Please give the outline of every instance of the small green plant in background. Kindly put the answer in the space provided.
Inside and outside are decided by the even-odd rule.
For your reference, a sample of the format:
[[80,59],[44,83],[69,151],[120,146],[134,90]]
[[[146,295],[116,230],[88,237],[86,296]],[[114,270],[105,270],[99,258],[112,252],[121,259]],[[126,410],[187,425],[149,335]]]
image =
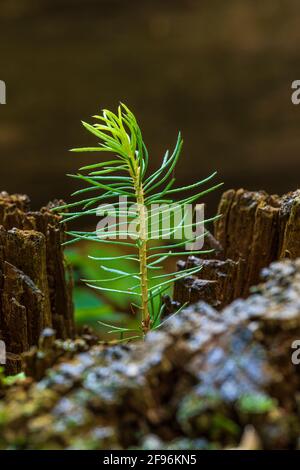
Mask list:
[[[103,279],[85,279],[87,285],[102,292],[118,296],[124,294],[132,298],[131,307],[133,312],[140,315],[140,325],[136,328],[117,327],[109,325],[111,332],[117,332],[121,335],[132,334],[131,338],[139,337],[160,326],[165,307],[161,297],[175,280],[194,274],[200,270],[199,266],[167,274],[156,273],[163,268],[161,264],[171,256],[201,254],[201,250],[182,251],[182,247],[188,242],[195,242],[195,239],[176,241],[171,244],[153,242],[150,237],[147,214],[152,204],[175,204],[180,207],[191,204],[207,193],[217,188],[219,184],[175,202],[172,199],[175,194],[197,188],[212,178],[216,173],[201,181],[184,187],[172,188],[175,182],[174,173],[175,167],[181,152],[183,141],[179,132],[175,148],[171,156],[167,150],[160,168],[151,175],[147,176],[148,152],[135,116],[125,105],[121,103],[116,114],[104,109],[101,115],[93,116],[98,122],[91,125],[83,121],[83,126],[99,140],[97,147],[71,149],[75,152],[100,152],[113,154],[113,158],[79,168],[81,172],[70,176],[83,182],[87,185],[73,194],[84,198],[59,208],[65,222],[84,216],[97,215],[99,205],[107,204],[107,208],[114,206],[118,218],[114,227],[114,233],[110,232],[110,236],[115,235],[114,239],[108,239],[106,231],[70,231],[68,244],[82,240],[100,243],[104,248],[108,246],[122,247],[126,254],[107,256],[103,256],[103,249],[101,256],[89,255],[89,258],[97,262],[104,275]],[[125,210],[127,217],[132,219],[136,225],[137,232],[135,239],[116,239],[117,236],[124,235],[122,223]],[[134,213],[120,207],[119,197],[126,197],[128,205],[136,204]],[[171,239],[176,227],[172,226],[167,233],[159,228],[163,239]],[[120,269],[119,263],[127,260],[134,264],[135,269]],[[122,281],[124,289],[114,287],[114,283]],[[94,192],[98,193],[90,197],[82,196]]]
[[14,384],[25,380],[26,378],[24,371],[15,375],[6,376],[5,374],[4,367],[0,367],[0,389],[1,387],[1,386],[6,387],[8,387],[14,385]]
[[[115,324],[119,326],[136,326],[137,320],[131,313],[129,296],[121,295],[115,295],[115,293],[110,291],[101,291],[92,289],[82,282],[82,279],[96,279],[99,275],[99,265],[92,257],[102,256],[119,257],[124,254],[124,249],[115,245],[106,245],[93,242],[86,242],[84,241],[73,244],[65,249],[65,255],[68,263],[72,266],[74,285],[73,298],[75,309],[75,317],[76,323],[80,326],[88,325],[92,327],[94,331],[98,331],[102,337],[106,333],[98,320]],[[136,272],[136,267],[134,261],[122,258],[118,260],[118,269],[128,272]],[[121,278],[113,283],[114,287],[119,290],[127,289],[128,284],[128,278]]]

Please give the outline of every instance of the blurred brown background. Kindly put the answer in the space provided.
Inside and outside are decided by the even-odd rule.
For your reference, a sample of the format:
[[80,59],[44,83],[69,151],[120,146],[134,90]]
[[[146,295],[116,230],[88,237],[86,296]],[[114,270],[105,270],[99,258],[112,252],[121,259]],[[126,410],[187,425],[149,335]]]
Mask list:
[[[300,153],[300,108],[291,104],[291,82],[300,78],[300,0],[130,0],[0,0],[0,78],[7,84],[7,105],[0,105],[0,190],[29,193],[35,209],[55,197],[68,198],[76,184],[64,174],[76,170],[81,163],[90,161],[91,155],[84,157],[68,153],[67,148],[95,143],[94,139],[81,128],[80,119],[86,119],[103,107],[116,108],[120,99],[134,110],[141,123],[145,140],[151,152],[152,166],[156,167],[166,148],[174,146],[178,129],[182,131],[185,141],[184,152],[177,170],[178,182],[187,183],[198,180],[217,170],[226,187],[245,187],[281,193],[299,187]],[[214,193],[208,200],[213,208],[219,195]]]

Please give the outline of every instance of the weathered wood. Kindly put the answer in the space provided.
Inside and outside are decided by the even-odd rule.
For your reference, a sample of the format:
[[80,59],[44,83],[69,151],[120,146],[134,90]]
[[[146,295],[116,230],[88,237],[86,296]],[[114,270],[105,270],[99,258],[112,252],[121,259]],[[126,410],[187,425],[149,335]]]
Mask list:
[[[208,242],[212,248],[217,243],[221,244],[222,250],[218,249],[214,255],[215,260],[201,260],[195,261],[193,257],[185,263],[180,262],[177,268],[182,269],[192,264],[202,264],[203,268],[198,275],[175,282],[174,299],[180,302],[204,300],[219,308],[231,302],[234,298],[247,296],[251,287],[257,283],[261,269],[274,261],[286,258],[294,259],[300,256],[300,190],[289,193],[281,197],[274,195],[268,195],[265,191],[253,192],[240,189],[226,191],[221,198],[218,211],[223,216],[215,222],[214,243],[209,238]],[[212,292],[211,281],[215,281],[217,284]]]
[[198,276],[191,276],[181,281],[176,282],[174,292],[174,300],[182,304],[186,302],[195,303],[200,299],[219,309],[223,307],[238,297],[242,295],[243,289],[243,283],[245,264],[241,259],[237,261],[212,259],[213,260],[204,260],[194,257],[189,257],[187,262],[181,261],[176,264],[179,270],[201,265],[202,269]]
[[282,202],[281,217],[286,218],[286,222],[283,226],[282,231],[283,232],[282,241],[279,246],[279,255],[280,259],[287,257],[293,259],[299,256],[300,250],[300,191],[297,191],[288,196],[282,198]]
[[251,192],[243,189],[231,190],[224,193],[219,204],[218,213],[223,214],[222,218],[215,222],[215,237],[222,245],[224,252],[224,257],[234,260],[244,259],[247,265],[247,270],[245,274],[246,290],[257,281],[261,268],[268,265],[273,261],[287,257],[294,259],[300,255],[300,239],[299,235],[300,221],[300,190],[289,193],[281,197],[274,195],[269,195],[265,192]]
[[[272,265],[262,273],[265,280],[248,299],[235,301],[220,313],[204,302],[193,305],[167,320],[161,328],[148,334],[145,341],[107,347],[98,344],[88,351],[74,354],[73,358],[59,356],[59,363],[36,384],[28,381],[8,391],[0,406],[0,448],[72,449],[105,449],[126,448],[186,449],[245,447],[245,434],[250,425],[262,449],[299,448],[300,423],[298,413],[300,381],[299,366],[292,361],[293,343],[300,336],[300,261],[285,261]],[[40,376],[44,365],[55,363],[55,339],[49,331],[41,342],[40,354],[35,348],[28,354],[34,371]]]
[[[1,336],[5,342],[8,353],[19,354],[36,344],[43,329],[47,327],[53,327],[56,331],[57,337],[62,338],[73,337],[75,328],[73,314],[71,281],[66,279],[67,268],[65,264],[62,246],[64,239],[64,227],[60,224],[61,218],[50,210],[53,205],[43,208],[38,212],[31,212],[28,196],[12,195],[2,192],[0,196],[0,326]],[[13,366],[8,354],[7,371],[14,370],[18,360],[14,357]]]

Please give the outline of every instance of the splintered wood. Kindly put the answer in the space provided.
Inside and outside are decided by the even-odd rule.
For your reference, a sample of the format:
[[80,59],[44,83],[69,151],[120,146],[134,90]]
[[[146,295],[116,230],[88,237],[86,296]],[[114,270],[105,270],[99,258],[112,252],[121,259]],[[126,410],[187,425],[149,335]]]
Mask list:
[[222,217],[216,221],[214,231],[214,244],[211,237],[207,242],[213,249],[217,242],[220,247],[215,253],[215,260],[200,260],[194,257],[190,257],[187,262],[179,261],[178,266],[179,270],[184,268],[186,264],[190,267],[198,264],[202,264],[202,269],[198,275],[176,282],[174,294],[174,299],[181,303],[189,301],[205,300],[219,309],[228,304],[237,297],[246,297],[249,292],[249,288],[258,282],[261,269],[267,266],[273,261],[287,258],[294,259],[300,256],[300,190],[289,193],[281,197],[274,195],[268,195],[265,191],[251,192],[243,189],[226,191],[221,198],[218,210]]
[[74,333],[74,321],[73,316],[71,276],[65,276],[69,269],[66,265],[61,244],[64,239],[64,228],[60,223],[60,218],[51,211],[51,204],[37,212],[31,212],[28,197],[21,195],[12,195],[2,192],[0,196],[0,339],[5,341],[7,352],[7,369],[11,374],[20,370],[21,364],[20,354],[38,343],[39,336],[45,327],[53,327],[56,331],[57,337],[62,338],[72,337]]

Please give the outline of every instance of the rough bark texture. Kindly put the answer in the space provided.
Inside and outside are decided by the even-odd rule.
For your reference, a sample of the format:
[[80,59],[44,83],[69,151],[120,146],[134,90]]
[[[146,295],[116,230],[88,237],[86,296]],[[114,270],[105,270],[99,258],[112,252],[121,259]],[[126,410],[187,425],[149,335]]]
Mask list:
[[261,269],[267,266],[273,261],[288,258],[294,259],[300,256],[300,190],[289,193],[281,197],[274,195],[269,195],[263,191],[255,192],[241,189],[237,190],[230,190],[224,193],[219,204],[218,213],[223,216],[215,222],[214,238],[212,234],[206,241],[207,247],[216,248],[213,260],[202,260],[192,257],[186,263],[179,261],[178,269],[182,269],[187,265],[192,266],[200,263],[204,267],[198,275],[177,282],[175,286],[174,299],[181,303],[189,301],[205,300],[219,309],[228,304],[235,298],[248,296],[250,287],[257,283]]
[[[12,388],[0,406],[0,448],[75,448],[104,449],[137,447],[144,448],[199,449],[203,448],[246,447],[270,449],[285,448],[299,448],[300,425],[299,414],[299,396],[300,378],[297,354],[292,363],[292,342],[300,336],[300,260],[275,263],[263,271],[265,283],[256,288],[256,292],[244,300],[237,300],[220,312],[202,301],[167,321],[159,330],[149,333],[145,341],[123,346],[94,346],[88,352],[76,353],[74,347],[73,360],[66,360],[50,370],[38,384],[27,381]],[[47,358],[47,348],[44,344],[43,354],[36,354],[35,367]],[[48,344],[49,365],[53,357],[53,343]]]
[[68,268],[65,264],[61,245],[64,235],[64,228],[60,223],[60,217],[56,215],[50,210],[53,204],[49,205],[38,212],[31,212],[28,196],[12,195],[2,192],[0,196],[0,337],[5,341],[8,354],[7,373],[15,373],[19,371],[21,366],[21,360],[20,353],[37,344],[40,335],[44,328],[53,327],[61,338],[72,337],[74,333],[74,322],[73,315],[71,275],[67,281],[66,276]]

